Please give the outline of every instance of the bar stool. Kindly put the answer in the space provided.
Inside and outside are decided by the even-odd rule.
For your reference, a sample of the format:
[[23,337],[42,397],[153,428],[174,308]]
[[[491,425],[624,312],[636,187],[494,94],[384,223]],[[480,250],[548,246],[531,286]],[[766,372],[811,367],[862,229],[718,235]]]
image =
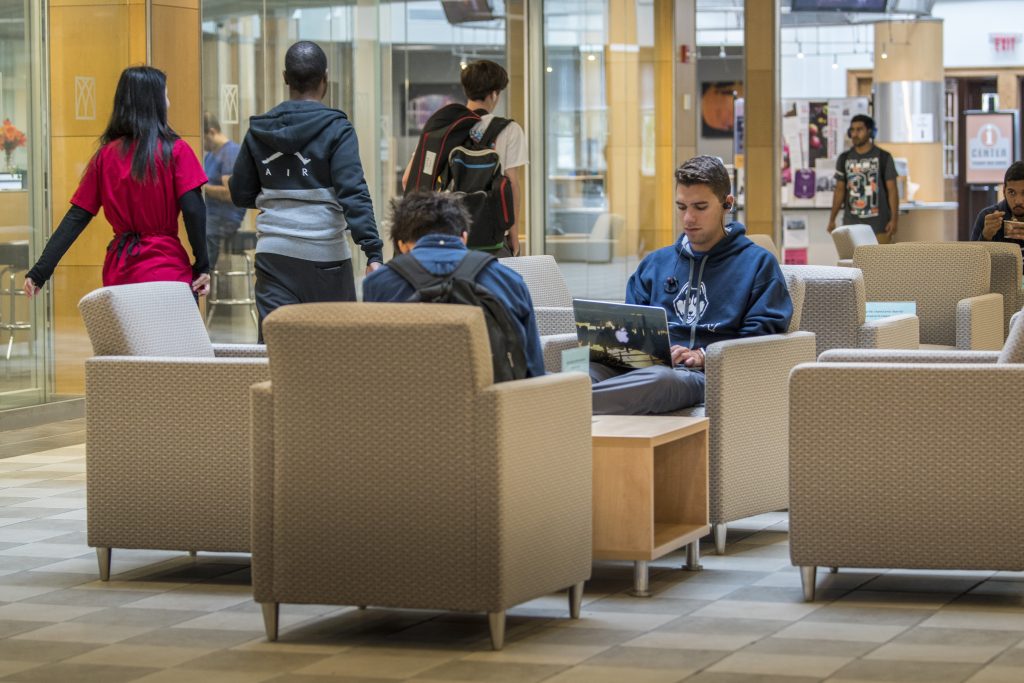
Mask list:
[[[231,237],[222,239],[221,257],[217,260],[220,267],[211,270],[211,279],[210,292],[207,298],[206,324],[210,324],[216,306],[248,306],[254,324],[259,324],[254,293],[255,273],[254,257],[257,234],[253,231],[238,231]],[[237,278],[241,278],[245,293],[243,297],[232,297],[232,282]],[[240,254],[243,258],[243,268],[233,269],[233,257]],[[226,295],[222,294],[222,288],[226,288]],[[224,266],[226,258],[228,266]]]
[[8,315],[4,318],[2,305],[0,308],[0,330],[8,331],[9,337],[6,353],[6,360],[10,360],[16,331],[31,329],[31,322],[27,320],[17,320],[17,296],[25,296],[24,291],[18,286],[17,277],[19,273],[25,273],[29,266],[29,244],[27,240],[0,243],[0,296],[8,297]]

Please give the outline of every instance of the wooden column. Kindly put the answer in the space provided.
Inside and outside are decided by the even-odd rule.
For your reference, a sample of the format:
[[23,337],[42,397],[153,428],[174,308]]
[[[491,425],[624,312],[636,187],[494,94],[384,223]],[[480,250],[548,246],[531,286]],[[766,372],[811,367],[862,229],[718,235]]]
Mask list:
[[778,244],[777,229],[781,224],[780,183],[781,138],[779,57],[780,53],[780,0],[746,0],[744,20],[745,60],[745,166],[746,170],[745,221],[748,233],[770,235]]
[[[59,224],[88,162],[98,147],[98,139],[110,116],[114,93],[121,70],[130,65],[150,63],[168,73],[171,126],[200,153],[201,149],[200,97],[201,75],[199,66],[200,34],[199,0],[78,0],[50,0],[49,13],[52,229]],[[84,361],[92,352],[76,306],[81,296],[101,285],[101,269],[112,231],[101,211],[63,259],[50,284],[52,300],[56,390],[57,394],[84,394]]]

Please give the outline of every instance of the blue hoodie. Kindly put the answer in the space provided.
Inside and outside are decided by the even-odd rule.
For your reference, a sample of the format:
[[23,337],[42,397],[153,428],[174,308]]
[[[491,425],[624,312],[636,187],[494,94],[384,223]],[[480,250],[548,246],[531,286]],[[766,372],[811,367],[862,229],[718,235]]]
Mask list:
[[663,307],[667,311],[671,343],[691,348],[704,348],[715,342],[738,338],[784,333],[787,329],[794,310],[782,272],[774,256],[748,239],[743,224],[732,222],[725,226],[726,236],[707,252],[696,252],[691,246],[685,234],[673,245],[662,248],[645,257],[627,283],[626,303]]

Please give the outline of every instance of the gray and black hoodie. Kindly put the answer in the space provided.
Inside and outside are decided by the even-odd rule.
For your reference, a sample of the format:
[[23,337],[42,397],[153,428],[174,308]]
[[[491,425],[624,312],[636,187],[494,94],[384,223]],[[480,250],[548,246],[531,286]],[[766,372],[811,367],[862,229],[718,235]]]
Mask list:
[[232,200],[237,206],[260,209],[256,222],[258,234],[257,253],[272,253],[305,260],[323,262],[350,259],[352,255],[344,231],[349,230],[370,261],[382,261],[382,243],[377,230],[371,201],[360,160],[355,130],[344,113],[314,101],[289,99],[264,114],[250,118],[250,127],[239,152],[229,183]]

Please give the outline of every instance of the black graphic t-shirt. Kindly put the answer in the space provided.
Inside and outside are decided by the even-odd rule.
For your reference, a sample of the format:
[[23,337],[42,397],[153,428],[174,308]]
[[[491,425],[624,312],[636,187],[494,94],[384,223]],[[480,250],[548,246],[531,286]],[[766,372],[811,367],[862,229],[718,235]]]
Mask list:
[[843,224],[847,225],[861,223],[871,225],[875,233],[882,233],[891,217],[885,181],[897,179],[897,173],[892,155],[877,147],[873,146],[868,152],[861,154],[851,148],[843,153],[837,158],[835,180],[845,182],[846,189]]

